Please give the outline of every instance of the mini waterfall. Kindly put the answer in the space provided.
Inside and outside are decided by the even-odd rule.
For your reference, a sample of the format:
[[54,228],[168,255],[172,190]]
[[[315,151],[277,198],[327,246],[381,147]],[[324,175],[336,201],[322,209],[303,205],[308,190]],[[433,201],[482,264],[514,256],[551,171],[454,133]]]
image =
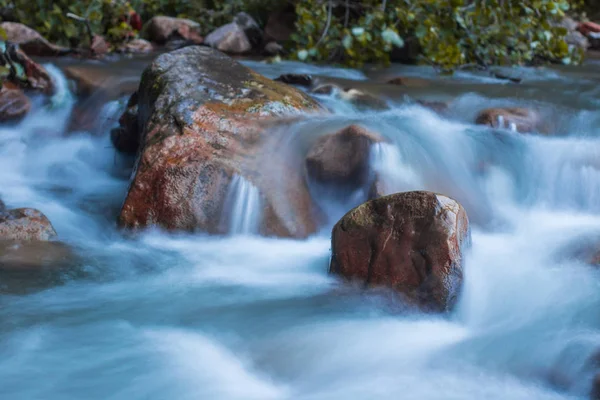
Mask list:
[[239,235],[250,235],[258,233],[261,216],[261,202],[259,190],[250,182],[242,176],[236,174],[230,183],[224,207],[224,211],[222,219],[222,224],[227,230],[228,234]]
[[418,189],[420,186],[420,179],[417,174],[403,159],[398,147],[391,143],[379,142],[372,145],[370,157],[371,169],[378,184],[382,189],[384,194],[389,194],[397,192]]

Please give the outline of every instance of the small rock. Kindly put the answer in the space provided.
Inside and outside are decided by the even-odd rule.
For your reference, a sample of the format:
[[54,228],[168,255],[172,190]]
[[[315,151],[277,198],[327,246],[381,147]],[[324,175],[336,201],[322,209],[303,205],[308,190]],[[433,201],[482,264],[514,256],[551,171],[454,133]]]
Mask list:
[[47,241],[56,237],[56,232],[47,217],[38,210],[25,208],[4,211],[0,216],[0,241],[29,241],[33,240],[42,241]]
[[19,45],[21,49],[31,56],[37,56],[41,57],[63,55],[69,53],[69,49],[63,48],[52,44],[44,38],[36,31],[22,24],[14,22],[2,22],[0,26],[6,33],[6,41]]
[[250,52],[253,48],[251,43],[243,29],[237,23],[233,22],[218,28],[209,34],[205,39],[205,44],[222,52],[232,54],[242,54]]
[[181,38],[185,40],[189,40],[197,44],[202,44],[203,40],[200,34],[201,29],[198,23],[188,19],[176,18],[164,16],[156,16],[149,20],[142,30],[142,37],[151,41],[162,45],[174,38]]
[[93,56],[98,57],[102,57],[107,54],[110,50],[110,46],[104,37],[100,35],[93,35],[92,40],[90,46],[90,50]]
[[118,51],[122,53],[128,53],[132,54],[147,53],[152,52],[154,49],[151,43],[147,40],[138,38],[125,43],[118,48]]
[[28,97],[20,89],[15,86],[12,88],[8,88],[9,84],[6,82],[0,90],[0,122],[17,121],[25,117],[31,107],[31,103]]
[[308,152],[305,163],[307,175],[310,181],[323,185],[330,185],[347,189],[350,193],[357,189],[368,187],[371,179],[370,162],[371,146],[375,143],[384,141],[382,137],[358,125],[351,125],[337,132],[320,137]]
[[494,128],[508,129],[522,133],[531,132],[543,131],[542,123],[540,115],[535,111],[525,108],[513,108],[492,108],[481,111],[477,117],[475,123],[481,125],[487,125]]
[[368,93],[355,89],[349,89],[338,93],[341,99],[349,102],[353,105],[360,110],[386,110],[390,108],[386,101],[380,98]]
[[437,311],[448,310],[456,301],[462,285],[463,249],[470,244],[470,232],[467,214],[459,203],[443,195],[422,191],[392,194],[369,201],[350,211],[334,226],[332,234],[332,253],[330,272],[350,280],[357,281],[368,287],[377,286],[388,287],[404,295],[419,306]]
[[275,79],[275,81],[282,82],[287,84],[301,86],[306,87],[310,87],[313,82],[312,76],[305,74],[284,74]]
[[283,52],[284,48],[278,43],[273,41],[268,43],[267,43],[264,48],[264,53],[268,55],[275,55],[280,54]]
[[324,95],[331,95],[335,92],[341,92],[342,88],[334,84],[319,84],[314,87],[309,91],[313,94]]

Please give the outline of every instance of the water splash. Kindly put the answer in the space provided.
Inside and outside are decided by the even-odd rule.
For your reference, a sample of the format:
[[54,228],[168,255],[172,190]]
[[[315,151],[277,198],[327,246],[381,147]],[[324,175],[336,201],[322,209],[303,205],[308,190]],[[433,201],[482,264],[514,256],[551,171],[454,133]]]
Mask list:
[[261,202],[259,190],[250,182],[242,176],[235,174],[230,184],[224,206],[224,212],[222,222],[227,228],[227,233],[235,235],[249,235],[258,234],[261,217]]
[[383,194],[387,194],[416,189],[422,186],[419,176],[411,166],[404,161],[399,149],[396,145],[389,143],[379,142],[373,144],[371,148],[370,161],[372,170]]

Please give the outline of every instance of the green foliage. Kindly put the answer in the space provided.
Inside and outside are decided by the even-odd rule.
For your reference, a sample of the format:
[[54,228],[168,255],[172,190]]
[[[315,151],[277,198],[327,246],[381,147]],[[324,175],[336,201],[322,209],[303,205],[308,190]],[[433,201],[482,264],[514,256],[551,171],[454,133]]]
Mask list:
[[53,1],[33,0],[0,0],[0,7],[10,10],[14,19],[33,28],[49,40],[58,44],[73,47],[89,39],[86,24],[69,18],[66,14],[71,13],[87,19],[93,33],[106,34],[110,28],[119,25],[118,21],[121,16],[126,15],[131,8],[127,1],[119,0],[57,0]]
[[467,64],[475,64],[483,67],[495,64],[529,64],[542,61],[558,61],[569,64],[581,61],[582,57],[580,50],[568,46],[564,40],[567,31],[557,25],[570,7],[569,0],[444,0],[350,0],[345,2],[330,0],[305,0],[297,4],[297,33],[293,38],[297,46],[296,58],[309,61],[338,61],[351,65],[360,65],[367,62],[388,63],[392,46],[402,47],[404,38],[416,38],[420,46],[420,61],[434,65],[445,71]]

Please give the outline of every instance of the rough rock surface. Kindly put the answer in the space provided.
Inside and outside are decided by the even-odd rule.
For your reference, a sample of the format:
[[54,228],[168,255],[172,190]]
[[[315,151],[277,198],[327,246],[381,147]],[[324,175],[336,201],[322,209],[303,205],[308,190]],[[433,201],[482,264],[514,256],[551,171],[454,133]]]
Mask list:
[[182,39],[190,41],[196,44],[200,44],[204,41],[200,33],[200,25],[196,22],[186,19],[163,16],[156,16],[147,22],[142,31],[142,36],[149,41],[161,44],[165,44],[172,39]]
[[445,310],[454,305],[462,283],[463,250],[470,242],[470,232],[468,219],[465,211],[459,203],[448,197],[430,192],[418,191],[394,194],[369,201],[350,211],[334,226],[332,234],[332,254],[330,272],[350,280],[361,282],[366,286],[383,286],[391,288],[403,294],[420,306],[434,310]]
[[487,125],[494,128],[513,129],[521,133],[534,132],[539,132],[545,130],[542,123],[541,116],[536,111],[525,108],[516,108],[494,108],[486,109],[480,112],[476,119],[476,124]]
[[14,22],[2,22],[0,26],[6,33],[6,40],[19,45],[21,49],[31,56],[38,56],[42,57],[47,56],[55,56],[69,53],[69,49],[63,48],[55,45],[43,38],[41,34],[25,25]]
[[9,83],[5,83],[0,90],[0,122],[17,121],[26,116],[31,107],[31,103],[28,97],[18,88]]
[[[276,134],[268,135],[262,125],[276,117],[302,111],[322,111],[321,107],[307,95],[287,85],[269,80],[219,52],[207,47],[191,46],[158,57],[144,72],[138,93],[138,125],[141,129],[140,143],[142,147],[133,179],[119,219],[121,227],[140,228],[155,225],[171,230],[200,230],[213,233],[223,233],[220,222],[229,185],[234,175],[241,175],[254,184],[260,192],[263,205],[262,212],[261,233],[268,235],[303,237],[317,230],[311,200],[303,178],[301,166],[286,164],[291,161],[276,152],[284,138]],[[273,174],[283,174],[286,178],[283,184],[274,184]]]
[[310,149],[306,158],[306,170],[309,181],[324,185],[346,188],[351,192],[357,189],[367,187],[371,178],[370,162],[371,146],[375,143],[383,141],[382,137],[358,125],[351,125],[339,131],[320,137]]
[[56,233],[48,218],[39,211],[34,209],[24,208],[19,209],[0,211],[0,241],[29,241],[33,240],[42,241],[47,241],[56,237]]

